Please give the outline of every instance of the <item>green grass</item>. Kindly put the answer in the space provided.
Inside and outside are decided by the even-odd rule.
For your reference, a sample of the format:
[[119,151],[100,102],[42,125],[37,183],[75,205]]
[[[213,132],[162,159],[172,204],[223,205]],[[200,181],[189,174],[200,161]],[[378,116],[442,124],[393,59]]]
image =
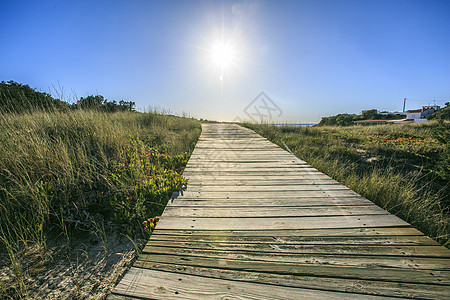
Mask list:
[[15,255],[27,247],[37,246],[44,250],[48,236],[63,234],[69,239],[71,235],[104,227],[105,223],[129,235],[145,235],[149,233],[143,226],[143,221],[161,214],[172,192],[180,188],[187,181],[180,175],[201,132],[200,122],[192,119],[153,113],[121,112],[109,113],[87,110],[77,110],[64,112],[36,112],[29,114],[0,114],[0,247],[7,250],[16,277],[15,288],[19,295],[26,296],[26,289],[20,279],[22,271]]
[[438,124],[434,122],[418,124],[338,127],[296,127],[247,124],[245,125],[283,148],[283,142],[291,149],[296,156],[377,204],[400,217],[449,248],[450,229],[449,206],[449,182],[440,176],[437,167],[441,161],[448,145],[433,138]]

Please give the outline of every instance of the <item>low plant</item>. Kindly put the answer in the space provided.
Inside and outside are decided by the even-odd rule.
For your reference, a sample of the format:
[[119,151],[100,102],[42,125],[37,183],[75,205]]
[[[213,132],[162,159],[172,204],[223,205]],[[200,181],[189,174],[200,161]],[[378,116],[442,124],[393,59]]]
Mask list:
[[148,235],[152,235],[151,234],[155,228],[158,222],[161,217],[162,216],[155,216],[157,217],[150,218],[144,221],[143,222],[144,229],[147,233]]

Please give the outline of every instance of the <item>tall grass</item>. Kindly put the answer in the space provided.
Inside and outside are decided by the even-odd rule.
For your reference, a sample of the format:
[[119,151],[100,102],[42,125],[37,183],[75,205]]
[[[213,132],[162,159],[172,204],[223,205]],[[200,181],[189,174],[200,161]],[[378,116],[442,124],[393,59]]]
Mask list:
[[[119,224],[130,234],[138,230],[142,221],[154,216],[162,211],[171,192],[186,182],[180,174],[195,145],[201,130],[200,124],[197,120],[159,114],[154,112],[148,113],[127,112],[107,113],[90,110],[76,110],[64,112],[38,112],[23,114],[0,113],[0,247],[8,250],[15,274],[19,279],[21,271],[13,256],[29,245],[36,245],[44,250],[47,235],[52,232],[69,232],[80,228],[103,224],[104,220]],[[19,280],[19,289],[23,289]]]
[[436,165],[445,146],[433,138],[433,131],[437,124],[432,122],[426,124],[384,125],[363,127],[359,126],[343,127],[278,127],[267,125],[245,124],[250,128],[282,147],[284,141],[296,156],[382,207],[397,215],[436,240],[449,247],[450,230],[449,207],[449,183],[438,176],[436,170]]

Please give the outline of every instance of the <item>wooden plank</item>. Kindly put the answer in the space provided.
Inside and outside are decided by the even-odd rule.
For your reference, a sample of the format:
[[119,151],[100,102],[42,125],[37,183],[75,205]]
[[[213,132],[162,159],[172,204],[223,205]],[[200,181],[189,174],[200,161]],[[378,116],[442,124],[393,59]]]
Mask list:
[[277,191],[284,192],[291,191],[295,192],[300,191],[311,191],[324,190],[328,191],[333,190],[344,190],[348,191],[349,189],[339,184],[325,184],[321,185],[313,184],[305,184],[301,185],[244,185],[210,185],[206,188],[200,185],[188,185],[186,192],[196,192],[204,190],[210,192],[246,192]]
[[[404,245],[399,246],[386,244],[380,245],[365,245],[319,244],[291,244],[272,242],[274,243],[234,243],[229,241],[225,242],[211,241],[203,242],[193,241],[171,241],[169,247],[185,248],[189,251],[196,249],[223,251],[235,251],[258,252],[262,251],[273,254],[274,253],[307,254],[311,254],[354,255],[389,256],[417,257],[421,256],[426,257],[438,257],[447,259],[450,258],[450,253],[443,246],[437,245],[416,245],[412,246]],[[163,247],[167,245],[166,241],[152,241],[145,251],[150,251],[150,247]]]
[[[284,174],[286,175],[280,174],[267,174],[254,173],[250,174],[220,174],[220,180],[245,180],[252,181],[277,180],[309,180],[313,182],[317,180],[323,179],[328,180],[330,178],[322,173],[318,173],[314,178],[307,174],[296,174],[292,175]],[[209,177],[209,174],[199,174],[187,176],[183,172],[183,176],[187,177],[189,180],[193,180],[197,179],[199,180],[214,181],[215,179]]]
[[275,230],[268,228],[261,230],[241,230],[237,231],[229,230],[173,230],[157,227],[157,229],[153,232],[152,237],[159,235],[190,236],[197,237],[210,236],[220,238],[228,238],[233,239],[237,238],[266,237],[297,237],[301,238],[320,237],[318,238],[334,237],[338,238],[345,237],[383,237],[410,236],[414,237],[419,236],[425,236],[421,232],[414,228],[410,227],[386,227],[364,228],[343,228],[321,229],[295,229]]
[[340,184],[340,183],[331,179],[325,177],[321,178],[314,179],[299,175],[295,175],[290,178],[287,175],[286,177],[273,175],[272,176],[268,176],[256,174],[240,176],[238,175],[232,177],[225,174],[221,174],[218,179],[205,175],[199,174],[201,175],[183,176],[188,180],[188,184],[209,186],[210,185],[271,185],[277,185],[281,184],[290,185],[315,184]]
[[251,180],[247,179],[235,180],[227,180],[227,178],[222,179],[219,181],[207,177],[203,178],[199,177],[189,177],[189,187],[196,186],[204,186],[202,187],[211,186],[263,186],[282,185],[286,186],[293,185],[301,186],[299,185],[308,185],[312,184],[319,185],[340,185],[340,183],[336,181],[329,179],[324,179],[314,180],[308,179],[286,180]]
[[[257,284],[233,280],[228,280],[183,274],[171,273],[155,270],[135,268],[131,268],[116,288],[113,295],[116,296],[128,296],[149,299],[201,299],[205,298],[222,299],[295,299],[311,298],[328,300],[329,298],[335,299],[345,299],[349,296],[348,293],[324,291],[264,284],[258,283]],[[379,299],[379,297],[366,295],[360,295],[365,299]]]
[[[245,150],[245,147],[241,147],[240,149],[233,149],[225,148],[220,151],[216,151],[219,149],[212,147],[209,149],[200,149],[202,150],[197,149],[192,153],[191,157],[202,159],[201,155],[208,155],[208,158],[211,159],[211,156],[215,159],[222,156],[226,158],[230,156],[250,158],[255,159],[256,156],[258,159],[271,158],[281,158],[293,160],[292,156],[286,151],[276,151],[273,149],[265,149],[267,150],[262,149],[255,151]],[[257,151],[258,156],[255,155]]]
[[319,267],[315,265],[266,261],[221,259],[213,258],[188,256],[161,254],[141,254],[140,258],[134,265],[135,267],[146,268],[152,268],[153,263],[161,263],[203,267],[232,270],[256,272],[275,274],[303,276],[326,277],[331,278],[373,280],[403,283],[416,283],[450,286],[450,271],[444,270],[434,270],[406,269],[375,267],[361,266],[357,267],[351,266],[342,266],[322,265]]
[[[226,249],[218,250],[214,249],[182,248],[177,248],[176,245],[167,246],[157,246],[163,242],[157,243],[152,242],[152,246],[147,246],[142,253],[147,254],[161,254],[185,256],[194,257],[213,258],[217,260],[227,259],[253,261],[280,262],[307,265],[313,265],[319,267],[326,265],[341,266],[401,268],[408,269],[441,270],[450,271],[450,263],[448,259],[440,257],[408,256],[382,255],[346,254],[344,255],[337,253],[332,254],[316,253],[282,253],[266,251],[261,247],[261,251],[232,250]],[[195,258],[190,259],[195,260]]]
[[301,170],[311,168],[308,166],[302,166],[297,164],[293,162],[278,162],[270,163],[266,162],[258,163],[237,163],[233,161],[213,161],[209,162],[198,162],[194,164],[188,166],[193,169],[200,168],[228,168],[247,169],[251,168],[255,171],[259,171],[261,169],[269,169],[288,168],[296,170],[298,169]]
[[281,168],[279,167],[287,168],[285,167],[292,168],[312,168],[307,165],[301,165],[293,161],[288,161],[284,160],[272,161],[265,160],[260,162],[251,161],[245,162],[236,162],[236,160],[232,161],[220,161],[214,160],[216,161],[202,161],[192,162],[188,167],[197,168],[223,167],[244,168],[253,168],[257,169],[264,168]]
[[248,193],[244,193],[237,191],[206,191],[208,190],[202,191],[192,192],[186,191],[183,193],[184,197],[191,198],[206,198],[210,199],[219,198],[232,198],[237,199],[260,198],[268,197],[274,199],[278,198],[295,197],[300,195],[303,197],[321,197],[328,196],[332,197],[335,196],[339,197],[346,196],[360,196],[353,191],[349,189],[342,190],[319,190],[289,191],[249,191]]
[[300,207],[323,206],[346,206],[344,205],[353,206],[359,206],[357,205],[365,206],[372,203],[368,200],[357,197],[343,197],[339,198],[335,197],[306,197],[292,198],[280,197],[267,199],[261,198],[249,198],[245,199],[241,198],[213,198],[191,197],[179,197],[170,202],[168,208],[173,206],[214,207],[235,207],[243,209],[246,207],[265,206],[280,207]]
[[[190,158],[191,159],[190,163],[197,164],[202,161],[202,157],[208,157],[210,162],[216,162],[220,163],[221,162],[225,163],[239,161],[251,161],[255,160],[255,152],[252,156],[249,152],[248,154],[231,151],[232,152],[220,152],[215,154],[211,153],[201,153],[203,154],[198,153],[192,154]],[[258,153],[258,160],[262,161],[280,161],[292,159],[289,155],[282,155],[272,154]]]
[[318,217],[304,217],[298,218],[294,217],[278,218],[196,218],[174,217],[166,217],[163,215],[157,226],[158,229],[199,230],[263,230],[268,228],[275,229],[315,229],[338,228],[350,228],[381,227],[410,226],[408,223],[392,215],[378,215],[374,216],[370,215],[360,216],[340,216]]
[[234,217],[238,218],[243,217],[298,217],[309,216],[362,215],[368,215],[389,214],[384,210],[374,205],[364,206],[330,206],[322,207],[318,206],[314,207],[288,207],[260,206],[246,207],[247,209],[240,207],[185,207],[179,205],[175,206],[168,206],[163,215],[166,217],[172,216],[205,217]]
[[274,172],[281,173],[279,172],[290,174],[297,174],[313,172],[320,172],[315,169],[311,167],[299,167],[279,166],[254,168],[249,166],[245,166],[238,168],[232,166],[224,167],[220,167],[220,165],[213,165],[209,166],[203,166],[190,168],[184,172],[193,173],[222,172],[241,173],[264,173],[262,172],[270,173]]
[[359,298],[366,294],[373,295],[384,295],[390,297],[401,297],[427,299],[443,299],[447,297],[448,293],[448,286],[390,282],[363,280],[354,278],[348,279],[291,275],[270,274],[266,273],[219,269],[199,267],[194,267],[183,265],[156,263],[149,262],[148,265],[155,270],[162,270],[170,272],[167,276],[177,281],[176,274],[188,274],[201,276],[209,278],[232,278],[237,281],[248,282],[259,282],[264,284],[268,284],[298,288],[305,288],[345,292],[349,293],[348,298]]
[[437,242],[423,235],[414,236],[410,235],[402,236],[313,236],[286,235],[282,232],[277,232],[270,235],[263,235],[259,236],[254,231],[252,236],[236,234],[221,235],[214,232],[205,232],[201,235],[190,232],[180,231],[179,234],[170,234],[160,230],[158,234],[151,235],[150,241],[166,241],[170,243],[179,241],[204,243],[207,242],[230,243],[237,244],[241,243],[250,244],[287,244],[310,245],[360,245],[369,246],[380,245],[403,246],[415,246],[422,245],[439,246]]
[[201,150],[207,152],[211,150],[220,151],[241,151],[239,152],[248,151],[246,152],[255,151],[261,151],[266,152],[273,151],[278,154],[285,154],[278,146],[270,145],[260,145],[247,143],[245,144],[227,143],[229,144],[215,143],[203,143],[203,145],[197,146],[198,152],[202,152]]

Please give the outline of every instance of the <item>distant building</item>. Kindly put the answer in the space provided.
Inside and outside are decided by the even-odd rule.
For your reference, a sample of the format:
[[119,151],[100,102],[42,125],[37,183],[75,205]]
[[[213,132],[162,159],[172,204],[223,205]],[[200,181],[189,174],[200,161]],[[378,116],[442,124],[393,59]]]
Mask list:
[[[423,123],[427,122],[426,116],[430,115],[440,109],[440,106],[435,105],[431,106],[423,106],[422,109],[409,110],[405,112],[378,112],[377,115],[398,115],[400,118],[400,115],[406,115],[406,119],[390,119],[372,120],[374,119],[368,120],[363,120],[353,121],[357,125],[372,125],[385,124],[402,123],[406,122],[419,123]],[[369,111],[363,111],[362,114],[363,114]]]
[[407,122],[422,123],[427,122],[426,116],[427,116],[435,112],[440,109],[440,106],[434,105],[432,106],[424,106],[420,109],[410,110],[406,111],[406,118],[403,122]]

